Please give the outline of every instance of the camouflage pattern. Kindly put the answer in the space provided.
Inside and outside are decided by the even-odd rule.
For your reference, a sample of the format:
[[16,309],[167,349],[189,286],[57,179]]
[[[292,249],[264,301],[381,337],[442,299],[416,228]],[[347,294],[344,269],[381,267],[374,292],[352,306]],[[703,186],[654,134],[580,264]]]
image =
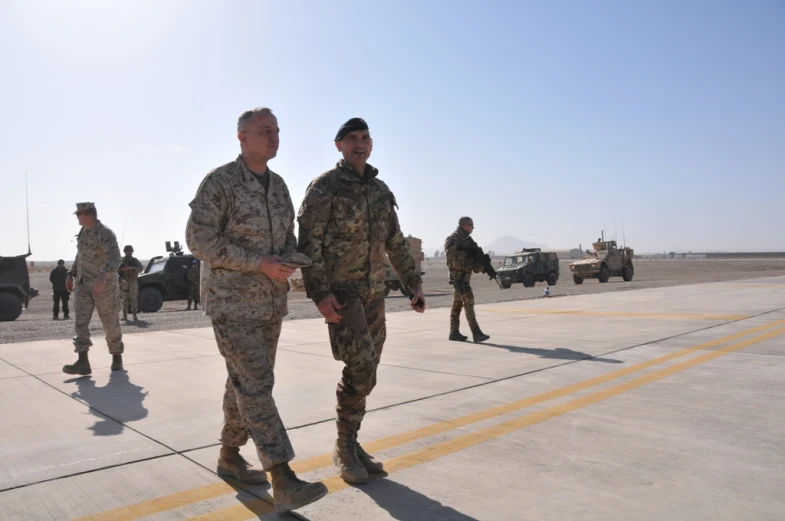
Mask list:
[[121,263],[121,255],[115,234],[98,220],[95,227],[91,230],[83,228],[78,235],[77,244],[77,256],[70,270],[74,280],[89,283],[93,283],[100,273],[116,273]]
[[358,293],[337,291],[334,295],[343,306],[340,312],[342,320],[337,324],[328,324],[329,335],[334,358],[345,364],[337,389],[337,404],[336,409],[338,422],[358,429],[365,415],[366,399],[376,385],[376,375],[386,337],[385,298],[383,291],[371,294],[364,292]]
[[402,282],[410,288],[422,282],[407,242],[400,229],[396,212],[397,204],[387,185],[377,178],[378,170],[368,165],[363,176],[342,160],[335,168],[314,179],[307,189],[299,214],[299,250],[311,259],[312,266],[301,269],[307,294],[316,304],[331,293],[343,306],[341,323],[328,325],[333,355],[345,364],[342,377],[337,388],[337,415],[339,424],[346,424],[356,432],[365,414],[366,398],[376,385],[376,371],[386,336],[384,304],[385,274],[385,252]]
[[282,324],[281,320],[258,322],[222,320],[213,320],[213,327],[219,350],[225,359],[228,373],[223,403],[224,423],[220,441],[225,445],[236,447],[244,445],[250,436],[257,444],[259,456],[264,469],[269,470],[272,466],[294,460],[294,452],[272,396],[276,352]]
[[211,317],[250,320],[274,320],[284,317],[288,312],[287,303],[288,281],[272,280],[258,270],[264,256],[275,255],[284,256],[297,250],[297,241],[294,232],[294,210],[287,186],[282,178],[268,169],[270,183],[268,192],[247,168],[240,156],[237,159],[210,172],[203,180],[190,204],[191,213],[186,230],[186,238],[189,249],[202,262],[201,289],[205,314]]
[[140,261],[135,257],[126,255],[122,259],[121,267],[126,265],[135,269],[124,271],[118,271],[120,276],[120,289],[121,295],[123,316],[125,316],[130,312],[134,314],[138,313],[138,295],[139,291],[138,282],[138,276],[144,269]]
[[282,318],[288,313],[287,302],[288,281],[272,280],[258,270],[264,256],[273,255],[286,256],[296,252],[296,238],[294,234],[294,211],[288,189],[283,179],[268,169],[269,183],[268,190],[247,168],[239,155],[236,160],[214,170],[205,177],[190,205],[191,212],[186,229],[186,238],[189,249],[201,262],[201,289],[204,311],[211,318],[218,348],[226,362],[229,385],[235,398],[236,409],[232,407],[229,392],[225,392],[224,405],[225,419],[222,440],[238,446],[252,436],[264,469],[293,460],[294,453],[272,395],[274,380],[273,367]]
[[458,271],[451,273],[454,289],[453,300],[450,315],[450,332],[455,333],[459,331],[461,309],[465,311],[466,318],[472,333],[479,333],[480,329],[476,317],[474,309],[474,296],[470,283],[471,273],[465,272]]
[[311,259],[312,265],[302,270],[307,295],[317,303],[335,290],[346,289],[364,290],[374,294],[385,289],[385,252],[402,282],[409,288],[422,282],[407,242],[400,230],[396,211],[397,205],[393,194],[384,182],[377,178],[378,170],[368,165],[363,176],[342,160],[336,167],[313,180],[307,189],[298,217],[299,229],[299,250]]
[[[110,354],[123,354],[124,348],[118,314],[120,308],[119,285],[117,277],[113,276],[119,268],[121,257],[115,234],[98,220],[96,226],[91,230],[84,228],[79,233],[77,243],[77,256],[70,270],[74,280],[75,335],[73,342],[76,353],[88,351],[91,345],[89,325],[94,311],[96,309],[103,327]],[[94,291],[94,281],[101,273],[110,274],[106,277],[103,291],[99,293]]]
[[483,268],[472,256],[469,250],[477,248],[476,242],[471,238],[469,233],[459,227],[445,239],[445,254],[451,283],[454,288],[453,301],[450,316],[450,333],[458,332],[460,320],[460,313],[463,308],[472,333],[476,333],[480,331],[474,310],[474,297],[470,282],[472,272],[478,272]]

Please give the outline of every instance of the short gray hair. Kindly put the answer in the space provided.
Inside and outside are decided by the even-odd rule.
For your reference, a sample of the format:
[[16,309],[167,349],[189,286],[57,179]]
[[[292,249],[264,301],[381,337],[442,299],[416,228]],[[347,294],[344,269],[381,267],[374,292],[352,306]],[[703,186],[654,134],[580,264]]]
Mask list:
[[239,117],[237,123],[237,131],[240,132],[245,126],[245,125],[255,117],[259,115],[274,115],[272,109],[265,107],[259,107],[243,112]]

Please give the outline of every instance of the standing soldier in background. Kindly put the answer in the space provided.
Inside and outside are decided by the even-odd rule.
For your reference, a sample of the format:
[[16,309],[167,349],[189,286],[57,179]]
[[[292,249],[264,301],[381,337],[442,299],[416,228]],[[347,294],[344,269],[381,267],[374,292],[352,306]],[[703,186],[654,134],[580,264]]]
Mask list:
[[[260,108],[244,112],[237,122],[237,135],[242,151],[236,159],[211,171],[203,180],[190,204],[191,211],[186,230],[187,243],[191,252],[204,263],[205,300],[203,310],[211,319],[219,351],[225,359],[228,374],[223,401],[224,419],[217,470],[219,475],[255,485],[267,481],[265,470],[271,471],[275,511],[283,512],[307,505],[327,495],[325,484],[304,482],[295,475],[288,463],[294,459],[294,452],[273,398],[275,356],[283,319],[288,313],[287,300],[288,280],[295,268],[283,263],[297,254],[294,230],[294,209],[285,181],[268,168],[268,161],[277,155],[280,131],[277,120],[269,108]],[[239,453],[239,449],[251,436],[264,470],[253,469]]]
[[120,301],[118,278],[116,274],[121,262],[121,256],[115,234],[97,219],[97,211],[93,202],[85,202],[76,204],[77,209],[75,213],[82,228],[77,237],[77,256],[66,279],[67,290],[74,292],[75,302],[75,327],[76,335],[73,340],[78,359],[76,363],[64,366],[63,371],[68,374],[88,375],[92,372],[88,358],[88,351],[91,345],[89,325],[95,308],[98,312],[104,331],[109,350],[113,357],[111,371],[123,370],[122,355],[124,348],[118,314]]
[[70,294],[66,286],[66,282],[68,271],[64,265],[64,260],[60,259],[57,263],[57,267],[52,270],[50,274],[50,279],[53,289],[53,320],[58,320],[61,300],[64,319],[69,319],[69,310],[68,303]]
[[412,290],[412,308],[421,313],[425,308],[420,276],[406,240],[400,230],[396,210],[397,205],[393,194],[384,182],[377,178],[378,170],[367,163],[372,149],[372,142],[366,122],[359,118],[352,118],[339,129],[334,141],[343,158],[336,167],[314,179],[307,189],[298,217],[300,251],[311,259],[312,267],[301,269],[306,292],[326,319],[334,358],[345,364],[337,389],[337,438],[333,454],[333,463],[339,467],[342,478],[349,483],[366,483],[370,472],[382,472],[384,467],[358,444],[358,433],[366,411],[366,399],[376,385],[376,374],[386,336],[385,319],[384,269],[386,252],[401,282]]
[[122,306],[123,320],[127,321],[127,316],[130,308],[133,316],[133,320],[137,322],[138,302],[138,276],[144,269],[140,261],[131,254],[134,252],[132,245],[126,245],[123,250],[125,255],[122,260],[119,270],[120,278],[120,286],[122,301]]
[[187,273],[189,288],[189,294],[187,310],[191,310],[191,303],[193,300],[194,306],[194,310],[198,310],[198,306],[200,302],[200,283],[201,265],[198,259],[193,259],[192,266]]
[[472,272],[479,273],[483,267],[473,253],[480,249],[477,244],[470,236],[474,228],[473,221],[470,217],[461,217],[457,229],[445,240],[445,255],[450,277],[450,282],[454,287],[453,301],[450,316],[450,328],[449,341],[465,341],[468,337],[460,333],[459,328],[461,309],[465,312],[466,318],[472,333],[474,342],[480,342],[490,339],[489,335],[484,334],[480,329],[474,311],[474,298],[470,283]]

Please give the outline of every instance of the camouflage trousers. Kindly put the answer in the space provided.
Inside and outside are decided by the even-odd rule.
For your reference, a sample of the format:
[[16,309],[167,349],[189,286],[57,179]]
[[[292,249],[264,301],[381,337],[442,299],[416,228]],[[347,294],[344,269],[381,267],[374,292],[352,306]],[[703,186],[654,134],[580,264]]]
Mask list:
[[252,322],[214,319],[212,323],[219,351],[225,360],[228,374],[223,401],[224,423],[220,441],[225,445],[235,447],[243,446],[251,436],[264,469],[268,470],[275,465],[288,462],[294,459],[294,452],[272,395],[274,383],[274,369],[277,346],[282,324],[281,320]]
[[76,353],[88,351],[92,344],[89,326],[94,310],[97,310],[105,335],[110,354],[122,354],[124,350],[122,335],[118,314],[120,306],[119,289],[118,283],[115,279],[109,278],[106,283],[104,289],[101,293],[93,292],[93,282],[85,283],[77,281],[74,285],[75,337],[72,338]]
[[453,300],[450,315],[450,333],[459,332],[461,310],[463,310],[472,333],[476,333],[480,331],[479,325],[476,319],[474,308],[474,296],[470,284],[471,273],[460,273],[452,274],[452,281],[454,288]]
[[190,307],[192,302],[198,306],[200,302],[200,286],[196,284],[190,284],[189,286],[188,307]]
[[385,298],[383,292],[369,294],[365,292],[357,293],[336,291],[334,295],[342,306],[340,323],[327,325],[334,359],[344,362],[342,377],[337,386],[337,422],[357,431],[365,415],[367,397],[377,384],[377,370],[386,336]]
[[121,283],[121,290],[122,308],[123,316],[127,316],[129,311],[133,314],[138,313],[138,295],[139,291],[138,284],[135,280],[132,284],[127,282]]

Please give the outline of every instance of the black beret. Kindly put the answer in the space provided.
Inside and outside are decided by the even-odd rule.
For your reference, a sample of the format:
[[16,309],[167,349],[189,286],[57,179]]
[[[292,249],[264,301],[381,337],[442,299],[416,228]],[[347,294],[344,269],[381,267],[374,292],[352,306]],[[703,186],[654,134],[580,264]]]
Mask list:
[[351,118],[339,128],[334,141],[340,141],[349,133],[353,131],[364,130],[368,130],[369,128],[366,122],[361,118]]

